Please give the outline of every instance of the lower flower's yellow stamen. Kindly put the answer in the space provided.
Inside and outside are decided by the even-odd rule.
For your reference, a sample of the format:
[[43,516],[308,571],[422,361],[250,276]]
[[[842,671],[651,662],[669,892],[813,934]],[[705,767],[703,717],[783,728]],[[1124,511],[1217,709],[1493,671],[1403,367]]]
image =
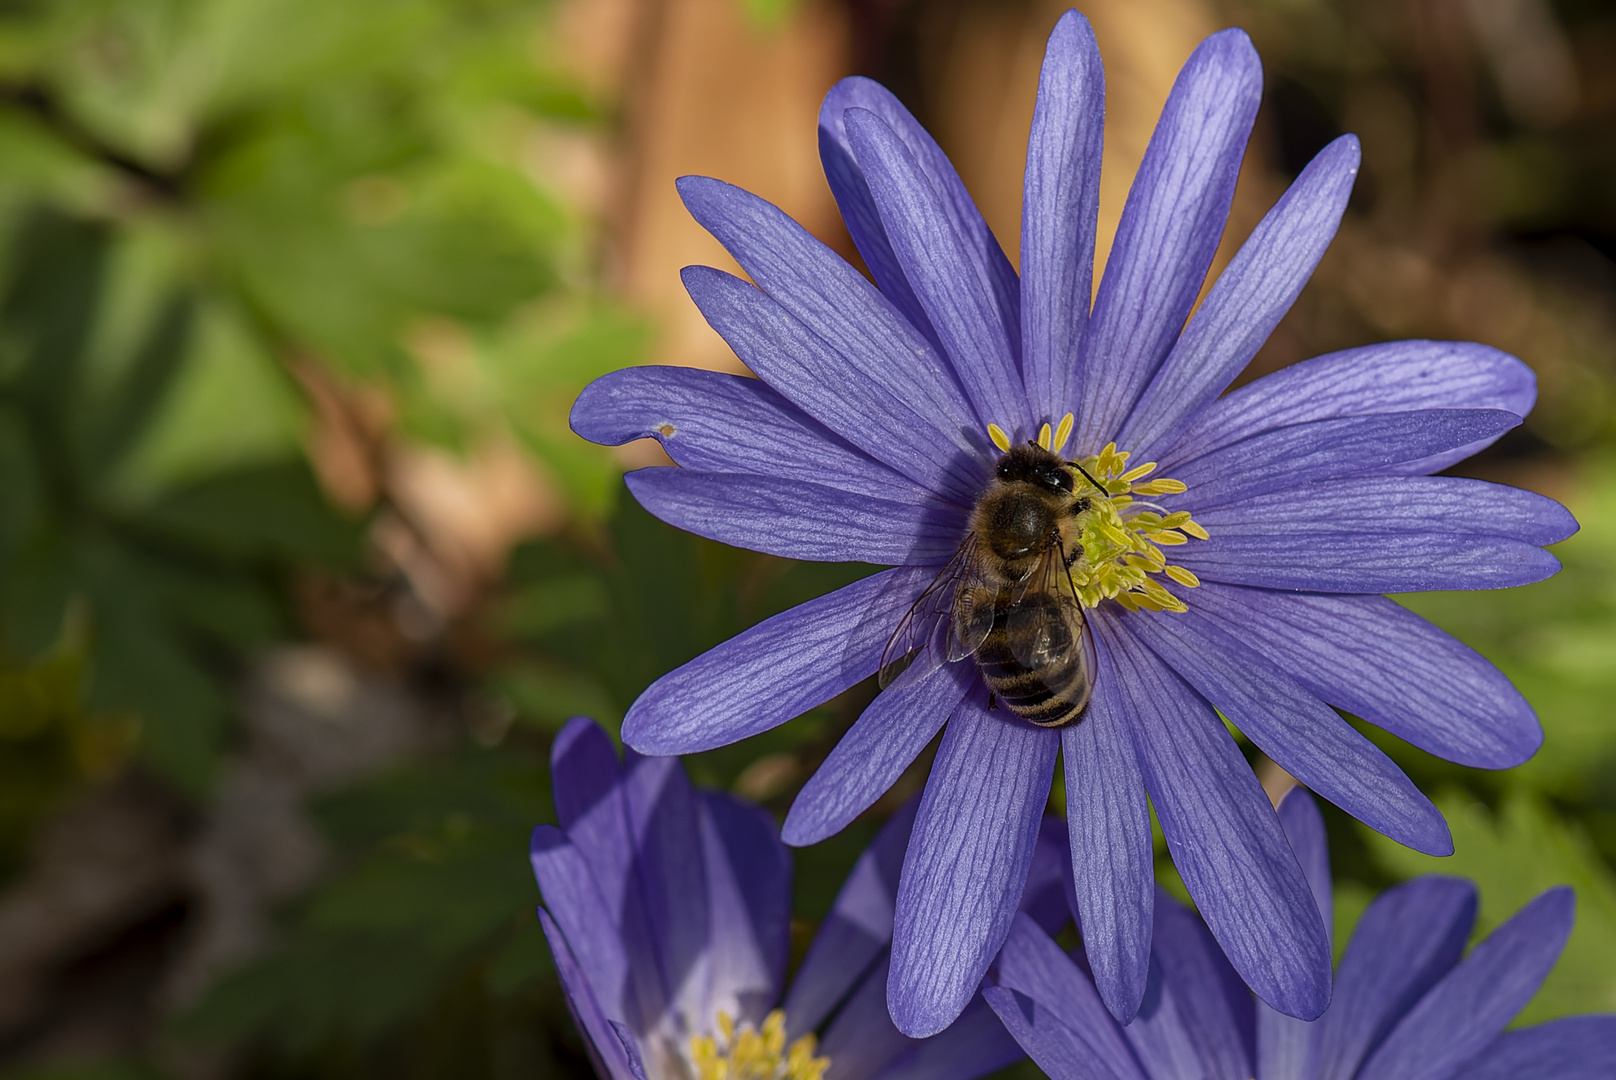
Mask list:
[[990,437],[996,447],[1002,452],[1008,453],[1011,446],[1011,441],[1007,433],[996,424],[989,423],[988,430]]
[[1068,440],[1075,426],[1074,414],[1069,412],[1063,416],[1057,424],[1051,449],[1057,453],[1061,451]]
[[1051,449],[1051,426],[1046,422],[1041,426],[1037,441],[1040,447],[1047,450]]
[[812,1034],[804,1035],[787,1046],[784,1013],[775,1009],[767,1015],[760,1030],[747,1023],[737,1028],[733,1019],[722,1011],[718,1016],[719,1040],[709,1036],[695,1036],[690,1042],[690,1056],[696,1072],[696,1080],[821,1080],[830,1063],[828,1058],[815,1056],[816,1040]]

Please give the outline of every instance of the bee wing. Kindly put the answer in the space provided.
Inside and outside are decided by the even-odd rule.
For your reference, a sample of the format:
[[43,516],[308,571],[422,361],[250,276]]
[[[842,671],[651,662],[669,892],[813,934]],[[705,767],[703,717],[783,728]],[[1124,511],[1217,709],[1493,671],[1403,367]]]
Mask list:
[[951,623],[952,633],[948,648],[948,659],[954,661],[973,655],[980,647],[992,628],[996,612],[997,590],[985,583],[978,572],[979,563],[974,563],[956,586]]
[[1087,650],[1086,625],[1072,580],[1067,569],[1062,544],[1056,543],[1050,546],[1024,581],[1014,590],[1006,612],[1005,631],[1011,654],[1018,663],[1030,670],[1039,669],[1069,655],[1075,648]]
[[956,593],[962,584],[974,578],[976,563],[976,538],[974,532],[966,537],[950,560],[914,602],[898,624],[883,650],[878,671],[878,684],[883,690],[901,680],[906,683],[935,670],[947,661],[960,658],[952,655],[951,630]]

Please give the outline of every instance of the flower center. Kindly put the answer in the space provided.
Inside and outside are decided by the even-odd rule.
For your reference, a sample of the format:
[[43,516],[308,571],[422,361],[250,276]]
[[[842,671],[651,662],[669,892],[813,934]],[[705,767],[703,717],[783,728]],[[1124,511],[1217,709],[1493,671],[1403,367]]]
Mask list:
[[[1187,605],[1163,586],[1159,574],[1189,588],[1198,587],[1200,579],[1185,567],[1170,564],[1161,548],[1185,545],[1191,538],[1205,540],[1210,534],[1185,511],[1174,512],[1152,500],[1156,497],[1176,495],[1188,490],[1183,482],[1166,478],[1146,479],[1158,468],[1154,461],[1128,468],[1129,452],[1119,451],[1113,441],[1096,454],[1068,463],[1074,471],[1074,492],[1089,499],[1089,509],[1077,519],[1073,537],[1084,553],[1069,569],[1080,603],[1085,607],[1094,607],[1104,600],[1113,600],[1130,610],[1187,612]],[[1075,421],[1068,413],[1053,432],[1047,423],[1041,427],[1037,444],[1058,454],[1069,437]],[[997,424],[989,424],[989,436],[1000,450],[1008,453],[1011,439]]]
[[805,1034],[787,1046],[784,1013],[777,1009],[770,1012],[759,1029],[748,1023],[737,1028],[732,1017],[721,1011],[717,1019],[720,1037],[696,1036],[691,1039],[690,1049],[698,1080],[821,1080],[830,1063],[828,1058],[814,1056],[816,1040],[813,1034]]

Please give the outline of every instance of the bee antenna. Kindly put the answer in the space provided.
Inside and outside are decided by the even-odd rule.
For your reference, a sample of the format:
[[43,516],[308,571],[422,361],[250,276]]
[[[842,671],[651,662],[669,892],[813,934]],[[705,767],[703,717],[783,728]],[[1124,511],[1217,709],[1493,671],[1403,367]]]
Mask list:
[[1103,494],[1110,495],[1109,491],[1093,478],[1081,464],[1076,461],[1068,461],[1067,464],[1075,469],[1079,472],[1098,490]]

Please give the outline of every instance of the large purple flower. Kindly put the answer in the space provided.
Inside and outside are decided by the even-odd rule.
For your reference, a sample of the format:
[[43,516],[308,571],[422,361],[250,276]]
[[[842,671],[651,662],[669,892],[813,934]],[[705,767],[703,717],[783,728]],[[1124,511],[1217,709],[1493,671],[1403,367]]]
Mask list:
[[1260,94],[1260,63],[1243,32],[1221,31],[1197,48],[1177,79],[1131,192],[1091,311],[1104,78],[1090,26],[1073,11],[1056,25],[1044,62],[1028,151],[1019,278],[936,144],[885,89],[848,78],[830,91],[820,115],[821,157],[844,218],[875,285],[769,203],[712,178],[682,179],[685,204],[747,270],[752,284],[705,266],[684,271],[690,295],[758,379],[663,367],[623,370],[593,383],[574,406],[574,430],[602,444],[656,436],[680,468],[645,468],[626,477],[637,500],[665,521],[726,543],[800,559],[860,561],[894,567],[764,622],[657,681],[628,712],[623,738],[644,753],[679,754],[723,745],[778,725],[874,674],[893,627],[959,548],[1004,449],[1031,440],[1073,456],[1100,484],[1073,569],[1092,648],[1094,698],[1081,722],[1058,731],[1036,728],[991,701],[976,662],[964,659],[894,683],[878,696],[803,789],[784,824],[787,843],[813,844],[873,804],[946,723],[900,879],[889,993],[898,1028],[917,1037],[941,1030],[962,1010],[1010,928],[1059,752],[1063,757],[1075,888],[1097,987],[1118,1020],[1132,1018],[1146,989],[1154,906],[1150,805],[1188,888],[1238,973],[1274,1008],[1312,1018],[1328,1004],[1331,974],[1324,927],[1273,811],[1218,711],[1295,777],[1369,826],[1426,853],[1452,850],[1444,819],[1393,763],[1335,712],[1340,707],[1450,761],[1491,769],[1516,765],[1536,751],[1541,731],[1524,699],[1482,657],[1377,593],[1508,586],[1545,578],[1559,566],[1542,548],[1576,529],[1559,505],[1526,492],[1432,474],[1492,442],[1532,407],[1535,378],[1516,358],[1477,344],[1408,341],[1323,355],[1223,395],[1296,297],[1335,231],[1358,165],[1357,141],[1348,135],[1325,147],[1262,221],[1191,317],[1191,309],[1218,244]]
[[[1088,975],[1031,920],[1016,919],[985,996],[1017,1039],[1052,1080],[1181,1080],[1185,1077],[1272,1080],[1605,1080],[1616,1075],[1616,1014],[1580,1016],[1504,1031],[1554,966],[1572,928],[1574,903],[1570,888],[1551,889],[1533,900],[1465,955],[1477,910],[1477,893],[1468,881],[1431,874],[1382,892],[1363,914],[1341,960],[1332,1003],[1315,1022],[1300,1021],[1253,1002],[1195,915],[1169,897],[1159,899],[1146,1003],[1130,1026],[1119,1027],[1105,1009]],[[1308,793],[1296,788],[1282,802],[1279,815],[1328,922],[1331,884],[1322,820]]]
[[[552,776],[559,825],[534,830],[530,857],[547,906],[538,912],[571,1009],[603,1080],[736,1080],[900,1080],[971,1080],[1024,1057],[979,996],[946,1032],[919,1042],[899,1034],[887,1013],[885,986],[898,873],[914,816],[913,802],[890,820],[855,866],[780,1004],[789,944],[791,862],[773,821],[758,808],[721,793],[694,791],[676,759],[629,755],[621,764],[608,736],[590,720],[573,720],[552,748]],[[1025,907],[1038,926],[1054,931],[1069,919],[1063,893],[1064,829],[1052,818],[1040,847]]]

